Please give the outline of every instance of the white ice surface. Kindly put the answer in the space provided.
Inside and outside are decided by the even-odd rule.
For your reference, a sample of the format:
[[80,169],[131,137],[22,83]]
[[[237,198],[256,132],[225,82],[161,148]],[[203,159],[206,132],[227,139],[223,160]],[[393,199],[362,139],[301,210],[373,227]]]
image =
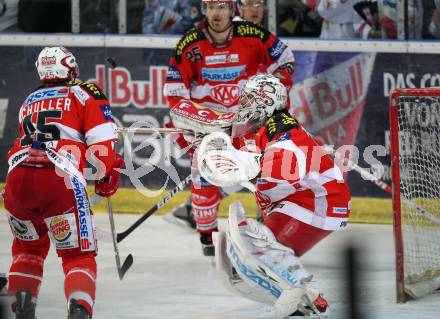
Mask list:
[[[122,282],[118,278],[115,265],[112,243],[103,240],[99,243],[97,293],[94,319],[123,318],[135,319],[160,318],[187,319],[193,318],[208,319],[269,319],[270,315],[264,311],[264,306],[231,294],[216,278],[212,259],[202,256],[201,249],[198,238],[193,232],[165,222],[162,217],[153,216],[120,244],[120,251],[123,259],[129,252],[134,255],[134,263]],[[358,281],[361,306],[364,311],[363,319],[415,319],[440,319],[440,292],[420,300],[401,305],[395,304],[395,278],[394,251],[391,226],[350,225],[347,231],[334,233],[319,244],[302,258],[304,265],[315,277],[332,306],[333,310],[331,318],[347,318],[345,263],[344,249],[351,242],[358,247],[361,254],[362,275]],[[56,256],[52,248],[45,264],[44,282],[41,287],[37,310],[38,319],[52,319],[66,318],[66,309],[63,288],[63,277],[60,260]],[[10,248],[12,238],[6,220],[5,214],[0,213],[0,272],[7,272],[11,261]],[[122,232],[139,216],[135,215],[116,215],[117,231]],[[109,230],[107,214],[96,214],[96,224],[101,229]]]

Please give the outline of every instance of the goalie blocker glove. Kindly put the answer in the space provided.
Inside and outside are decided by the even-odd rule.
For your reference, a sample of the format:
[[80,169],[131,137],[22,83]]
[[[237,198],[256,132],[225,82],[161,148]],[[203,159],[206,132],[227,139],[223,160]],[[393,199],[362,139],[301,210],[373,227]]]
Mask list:
[[199,143],[204,135],[214,132],[221,131],[229,131],[235,114],[232,112],[223,113],[215,111],[209,108],[196,103],[190,100],[183,99],[170,109],[170,115],[174,127],[184,130],[183,136],[188,143],[193,144],[195,140],[199,139]]

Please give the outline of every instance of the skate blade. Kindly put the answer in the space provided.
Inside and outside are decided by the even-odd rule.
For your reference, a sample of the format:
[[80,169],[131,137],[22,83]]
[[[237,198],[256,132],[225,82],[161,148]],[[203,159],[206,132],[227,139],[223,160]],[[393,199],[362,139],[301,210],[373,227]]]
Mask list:
[[191,228],[187,222],[178,218],[175,217],[171,211],[163,216],[163,219],[169,223],[180,227],[181,228],[191,232],[191,233],[195,232],[195,229]]

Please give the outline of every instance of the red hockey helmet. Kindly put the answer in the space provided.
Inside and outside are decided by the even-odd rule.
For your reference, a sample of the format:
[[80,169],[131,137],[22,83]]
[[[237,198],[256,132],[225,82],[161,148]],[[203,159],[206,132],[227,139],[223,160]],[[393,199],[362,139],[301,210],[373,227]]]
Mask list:
[[237,4],[239,8],[242,7],[246,6],[253,7],[264,6],[266,5],[266,1],[264,0],[237,0]]
[[65,48],[60,46],[61,47],[45,47],[40,53],[35,64],[40,78],[42,82],[49,82],[69,80],[74,80],[79,74],[79,69],[77,64],[76,59],[72,53]]
[[219,5],[224,3],[229,4],[231,9],[234,14],[235,12],[236,6],[236,0],[202,0],[202,12],[205,16],[206,12],[206,5],[209,3],[215,3],[219,4]]

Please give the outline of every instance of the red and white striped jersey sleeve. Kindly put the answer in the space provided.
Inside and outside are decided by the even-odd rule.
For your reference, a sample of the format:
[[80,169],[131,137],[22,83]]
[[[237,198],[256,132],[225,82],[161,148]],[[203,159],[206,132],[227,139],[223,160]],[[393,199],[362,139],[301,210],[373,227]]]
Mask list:
[[[272,209],[281,202],[296,205],[308,213],[302,216],[300,210],[284,212],[307,223],[312,220],[320,219],[323,229],[337,229],[341,225],[340,218],[346,219],[349,214],[350,191],[339,168],[302,126],[297,123],[295,128],[286,130],[274,135],[267,132],[270,127],[263,127],[258,133],[256,138],[257,144],[263,151],[261,162],[261,174],[256,183],[257,191],[257,198],[260,208],[266,211]],[[284,204],[283,209],[295,206]]]
[[104,94],[92,83],[83,83],[79,85],[72,86],[71,89],[78,103],[79,113],[82,117],[82,128],[81,130],[84,135],[86,145],[88,146],[106,141],[114,140],[118,139],[116,126],[113,119],[109,102]]

